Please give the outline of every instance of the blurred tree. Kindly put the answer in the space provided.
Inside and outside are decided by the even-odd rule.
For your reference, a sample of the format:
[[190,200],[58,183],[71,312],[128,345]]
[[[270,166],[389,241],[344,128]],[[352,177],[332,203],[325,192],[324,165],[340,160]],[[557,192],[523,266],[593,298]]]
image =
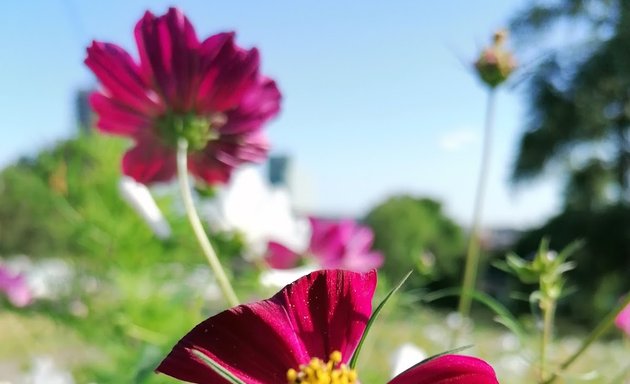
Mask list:
[[[173,228],[174,238],[164,241],[158,240],[141,218],[122,200],[118,187],[120,176],[120,159],[127,145],[126,140],[98,135],[84,135],[60,143],[29,158],[24,158],[0,172],[0,256],[23,253],[33,257],[61,256],[79,260],[100,270],[107,265],[135,268],[152,265],[157,262],[185,261],[191,263],[201,263],[197,248],[184,217],[173,209],[163,209]],[[240,252],[240,246],[234,240],[214,237],[222,256],[232,257]],[[164,196],[157,199],[162,208],[171,206],[171,196]]]
[[[465,238],[462,230],[457,224],[445,215],[439,202],[426,198],[416,198],[409,196],[392,197],[373,208],[367,215],[364,222],[373,229],[375,235],[374,248],[383,252],[385,257],[385,263],[381,270],[386,278],[391,282],[397,282],[405,273],[415,268],[422,278],[420,283],[424,284],[428,282],[437,281],[447,285],[452,285],[458,282],[463,266],[463,258],[465,250]],[[417,280],[418,273],[411,280]]]
[[630,268],[630,0],[550,0],[530,2],[511,21],[511,30],[522,62],[530,62],[520,74],[526,91],[529,110],[512,171],[512,181],[516,183],[530,180],[554,169],[565,178],[564,210],[542,226],[527,232],[515,247],[517,253],[526,254],[534,251],[542,237],[549,236],[553,249],[560,249],[576,239],[585,240],[585,246],[576,254],[577,268],[568,274],[579,291],[565,303],[573,318],[594,322],[613,306],[619,296],[630,289],[627,278]]
[[521,138],[512,176],[514,182],[524,181],[540,175],[553,164],[567,167],[566,204],[568,209],[594,209],[613,202],[628,204],[630,193],[630,2],[623,0],[557,0],[543,3],[537,2],[517,14],[512,23],[512,31],[518,42],[526,47],[534,47],[539,56],[544,42],[557,40],[562,28],[569,32],[575,44],[553,45],[543,48],[542,56],[525,76],[530,110],[525,132]]

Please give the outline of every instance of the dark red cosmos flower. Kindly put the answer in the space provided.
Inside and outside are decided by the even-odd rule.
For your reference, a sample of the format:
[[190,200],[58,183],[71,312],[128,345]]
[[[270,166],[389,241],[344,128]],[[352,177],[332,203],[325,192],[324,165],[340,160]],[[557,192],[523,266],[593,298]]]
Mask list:
[[[342,270],[325,270],[312,273],[287,286],[270,299],[236,307],[225,311],[204,321],[183,337],[156,370],[184,381],[201,384],[229,383],[204,363],[198,352],[209,357],[246,384],[271,384],[358,383],[357,373],[345,365],[353,354],[370,318],[372,299],[377,279],[375,271],[359,273]],[[458,355],[444,355],[412,368],[391,380],[389,384],[498,384],[495,373],[487,363],[477,358]],[[317,381],[313,375],[326,376],[330,381]]]
[[125,154],[122,164],[123,172],[142,183],[165,181],[173,177],[176,171],[176,146],[179,138],[186,138],[189,144],[188,168],[191,173],[210,184],[227,182],[233,168],[243,163],[261,161],[267,156],[268,144],[262,130],[262,125],[279,112],[281,95],[274,81],[259,74],[259,54],[256,48],[245,50],[235,45],[233,33],[219,33],[199,42],[192,25],[182,12],[171,7],[165,15],[157,17],[148,11],[135,27],[135,38],[139,53],[139,62],[135,61],[127,52],[115,44],[94,41],[88,49],[85,62],[100,81],[102,89],[92,94],[89,101],[98,115],[97,128],[107,133],[128,136],[135,140],[135,146]]

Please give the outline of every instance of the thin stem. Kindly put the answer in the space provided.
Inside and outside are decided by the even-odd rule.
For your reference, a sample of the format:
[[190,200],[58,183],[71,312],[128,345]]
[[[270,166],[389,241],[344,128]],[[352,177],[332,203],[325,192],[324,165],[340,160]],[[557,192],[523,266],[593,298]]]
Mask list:
[[488,95],[485,119],[484,135],[484,139],[482,151],[482,159],[476,194],[473,216],[473,220],[471,229],[466,258],[466,262],[461,294],[459,304],[459,312],[463,319],[469,316],[472,299],[472,294],[476,281],[479,262],[479,235],[483,203],[487,181],[487,176],[489,169],[489,165],[491,150],[493,121],[495,101],[495,89],[490,87]]
[[188,143],[186,139],[180,138],[178,142],[177,161],[177,167],[180,190],[188,218],[194,233],[209,264],[214,273],[220,287],[226,300],[230,306],[235,306],[239,305],[239,301],[221,265],[216,253],[213,248],[204,230],[203,226],[193,203],[188,175],[187,158]]
[[555,314],[555,302],[553,299],[549,299],[548,302],[544,303],[543,312],[543,329],[541,342],[540,361],[540,378],[539,383],[545,383],[547,360],[547,347],[549,346],[553,330],[553,326]]
[[[607,315],[596,327],[581,344],[580,348],[563,363],[559,366],[561,371],[565,370],[571,366],[580,355],[589,348],[592,343],[598,339],[612,327],[616,318],[623,309],[630,304],[630,294],[628,294],[621,304]],[[544,384],[552,384],[558,376],[557,374],[553,374],[549,379],[544,382]]]

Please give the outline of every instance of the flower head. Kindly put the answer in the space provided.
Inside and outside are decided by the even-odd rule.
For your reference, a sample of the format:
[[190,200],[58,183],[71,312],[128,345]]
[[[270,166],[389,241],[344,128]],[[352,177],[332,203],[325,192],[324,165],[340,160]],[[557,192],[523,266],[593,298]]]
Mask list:
[[481,80],[487,85],[492,88],[496,87],[505,81],[516,68],[516,62],[511,52],[507,50],[504,45],[508,34],[506,30],[498,30],[493,37],[493,44],[489,47],[484,49],[477,60],[474,65]]
[[617,316],[615,320],[615,323],[618,328],[622,331],[629,337],[630,337],[630,304],[628,304]]
[[[183,337],[156,370],[184,381],[201,384],[229,383],[203,362],[202,356],[209,358],[246,384],[304,384],[325,383],[330,384],[357,383],[361,374],[347,365],[355,350],[371,315],[371,303],[376,284],[376,275],[374,271],[362,274],[343,270],[316,271],[287,286],[270,299],[232,308],[204,321]],[[498,384],[493,369],[483,361],[472,357],[453,355],[445,355],[415,366],[391,380],[389,384]]]
[[11,304],[17,307],[23,307],[29,305],[33,300],[33,295],[29,286],[28,285],[24,276],[20,274],[15,274],[5,267],[0,266],[0,293],[4,293]]
[[139,61],[134,60],[125,50],[112,43],[94,42],[87,50],[86,64],[101,82],[102,89],[92,94],[89,101],[99,117],[97,127],[107,133],[128,136],[135,140],[135,146],[125,154],[122,164],[123,172],[142,183],[170,180],[176,173],[176,148],[178,140],[185,138],[189,145],[188,169],[195,176],[211,184],[222,183],[228,180],[232,169],[243,163],[262,161],[269,147],[261,127],[279,112],[280,94],[274,81],[260,74],[258,49],[245,50],[235,45],[233,33],[220,33],[199,41],[192,25],[182,12],[171,7],[165,15],[157,17],[148,11],[136,25],[135,38],[139,53]]
[[382,254],[371,250],[373,239],[373,233],[370,228],[360,225],[352,220],[343,220],[337,221],[320,219],[311,217],[309,219],[311,226],[311,238],[307,249],[303,253],[295,252],[281,244],[273,242],[269,243],[267,260],[272,268],[292,268],[301,256],[313,259],[322,268],[333,269],[340,268],[360,272],[364,272],[381,266],[383,262]]

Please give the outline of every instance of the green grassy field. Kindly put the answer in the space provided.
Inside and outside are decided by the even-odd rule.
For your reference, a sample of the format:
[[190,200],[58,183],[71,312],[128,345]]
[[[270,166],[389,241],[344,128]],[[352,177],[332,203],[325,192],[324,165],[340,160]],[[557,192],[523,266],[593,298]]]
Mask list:
[[[170,265],[132,272],[115,268],[99,277],[98,282],[89,293],[76,291],[57,301],[41,301],[30,308],[0,311],[0,382],[11,382],[29,369],[34,357],[50,356],[58,367],[71,371],[77,383],[169,383],[174,381],[164,376],[152,374],[152,370],[177,339],[208,314],[216,312],[224,305],[209,290],[203,289],[204,279],[199,277],[199,273],[176,265]],[[457,318],[451,314],[426,307],[409,304],[412,299],[407,292],[390,302],[369,335],[359,366],[359,373],[363,383],[385,383],[390,377],[392,353],[404,343],[412,342],[431,355],[450,349]],[[489,314],[481,312],[477,321],[469,326],[470,331],[456,344],[473,346],[461,352],[484,358],[494,366],[502,383],[536,383],[538,336],[533,333],[522,343],[503,326],[494,322]],[[558,383],[628,383],[620,375],[630,362],[630,348],[617,334],[609,339],[595,344]],[[577,348],[583,335],[577,330],[569,332],[562,326],[551,350],[551,363],[561,361]],[[249,300],[258,298],[250,294]]]

